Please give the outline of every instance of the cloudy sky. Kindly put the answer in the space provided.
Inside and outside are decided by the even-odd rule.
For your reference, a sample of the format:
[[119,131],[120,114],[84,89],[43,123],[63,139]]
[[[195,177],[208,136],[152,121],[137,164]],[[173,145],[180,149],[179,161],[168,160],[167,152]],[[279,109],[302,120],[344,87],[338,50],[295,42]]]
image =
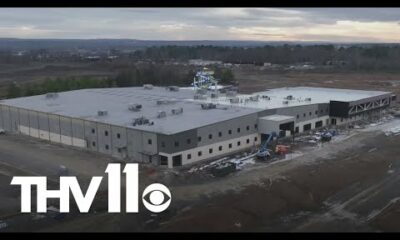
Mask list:
[[24,8],[0,8],[0,37],[25,38],[79,38],[83,39],[100,38],[124,38],[150,40],[242,40],[289,41],[293,40],[310,41],[367,42],[400,42],[400,8],[257,8],[98,8]]

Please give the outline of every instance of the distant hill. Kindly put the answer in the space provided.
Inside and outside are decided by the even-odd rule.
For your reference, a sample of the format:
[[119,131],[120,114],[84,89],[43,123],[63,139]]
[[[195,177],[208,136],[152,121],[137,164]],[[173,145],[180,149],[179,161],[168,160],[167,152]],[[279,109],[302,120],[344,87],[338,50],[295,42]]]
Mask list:
[[277,46],[285,44],[316,45],[314,44],[332,44],[327,42],[289,42],[267,41],[240,41],[226,40],[228,41],[220,40],[219,41],[211,40],[175,41],[163,41],[147,40],[125,39],[87,39],[89,40],[81,39],[28,39],[6,38],[0,38],[0,50],[26,50],[49,49],[57,50],[80,49],[78,48],[87,49],[99,49],[122,48],[140,48],[154,46],[165,46],[169,45],[184,46],[191,46],[206,45],[217,46],[240,47],[257,47],[267,45],[272,45]]

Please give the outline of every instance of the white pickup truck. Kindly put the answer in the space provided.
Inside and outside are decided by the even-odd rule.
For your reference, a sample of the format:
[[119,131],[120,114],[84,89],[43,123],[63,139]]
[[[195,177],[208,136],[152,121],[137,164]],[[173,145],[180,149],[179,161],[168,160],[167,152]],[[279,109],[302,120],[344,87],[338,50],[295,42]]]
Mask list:
[[0,135],[1,135],[5,134],[5,130],[0,128]]

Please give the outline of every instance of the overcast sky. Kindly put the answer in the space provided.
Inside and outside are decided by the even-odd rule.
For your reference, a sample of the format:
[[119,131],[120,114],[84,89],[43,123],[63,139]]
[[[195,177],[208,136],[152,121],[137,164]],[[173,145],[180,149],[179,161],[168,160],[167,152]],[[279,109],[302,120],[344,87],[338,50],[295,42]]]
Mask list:
[[123,38],[149,40],[257,40],[274,41],[278,40],[325,41],[376,42],[400,42],[400,8],[284,8],[142,8],[59,8],[0,8],[0,37],[25,38],[79,38],[83,39],[102,38]]

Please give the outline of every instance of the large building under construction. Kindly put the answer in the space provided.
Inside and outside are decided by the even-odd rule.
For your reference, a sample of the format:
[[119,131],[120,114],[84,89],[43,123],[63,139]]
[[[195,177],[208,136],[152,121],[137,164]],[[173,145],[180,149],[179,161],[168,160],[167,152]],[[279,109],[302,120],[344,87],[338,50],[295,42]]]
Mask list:
[[146,162],[173,167],[181,166],[203,160],[217,158],[257,146],[273,131],[283,137],[330,125],[338,125],[368,118],[377,114],[397,99],[391,92],[301,87],[273,89],[248,95],[239,94],[234,91],[225,89],[212,91],[173,87],[156,87],[146,85],[142,87],[99,89],[87,89],[4,100],[0,101],[0,127],[8,132],[18,133],[56,143],[63,144],[98,152],[133,161]]

